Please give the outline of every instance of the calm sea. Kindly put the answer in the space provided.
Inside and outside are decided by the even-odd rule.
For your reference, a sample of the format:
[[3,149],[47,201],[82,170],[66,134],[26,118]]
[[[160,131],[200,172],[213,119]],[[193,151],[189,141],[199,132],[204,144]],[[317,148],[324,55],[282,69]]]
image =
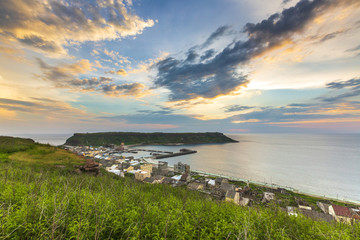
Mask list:
[[[189,164],[192,169],[260,182],[285,186],[307,193],[360,202],[360,135],[304,135],[298,134],[294,135],[280,134],[241,134],[228,136],[239,141],[239,143],[196,145],[186,145],[187,148],[195,149],[199,153],[164,159],[171,165],[179,161]],[[145,148],[151,148],[175,151],[185,146],[149,146]]]
[[[238,134],[228,136],[239,141],[238,143],[176,146],[147,146],[142,148],[172,151],[177,151],[184,147],[197,150],[196,154],[187,155],[164,159],[171,165],[179,161],[189,164],[192,169],[239,178],[291,187],[302,192],[360,202],[360,134],[349,135],[320,135],[298,134],[294,135],[286,134]],[[47,135],[22,135],[22,137],[28,137],[42,143],[49,143],[53,145],[63,144],[71,134]]]

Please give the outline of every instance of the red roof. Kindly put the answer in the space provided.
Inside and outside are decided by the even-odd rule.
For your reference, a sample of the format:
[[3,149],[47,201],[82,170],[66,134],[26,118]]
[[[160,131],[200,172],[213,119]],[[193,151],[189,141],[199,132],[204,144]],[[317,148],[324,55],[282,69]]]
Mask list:
[[351,212],[349,208],[343,206],[333,205],[332,206],[333,208],[336,215],[336,216],[340,216],[352,218],[353,214]]

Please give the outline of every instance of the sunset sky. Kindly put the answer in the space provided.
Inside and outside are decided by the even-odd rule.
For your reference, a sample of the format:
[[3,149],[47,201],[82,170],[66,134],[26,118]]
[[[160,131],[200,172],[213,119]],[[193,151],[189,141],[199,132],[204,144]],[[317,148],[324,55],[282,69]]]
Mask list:
[[218,131],[226,133],[360,133],[360,0],[187,0],[74,0],[70,1],[2,0],[0,4],[0,134],[96,132],[101,131],[191,132]]

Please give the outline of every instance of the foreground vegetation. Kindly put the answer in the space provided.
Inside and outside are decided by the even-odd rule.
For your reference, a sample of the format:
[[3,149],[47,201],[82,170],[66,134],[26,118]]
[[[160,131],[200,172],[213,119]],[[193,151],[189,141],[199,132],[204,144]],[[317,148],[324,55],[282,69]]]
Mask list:
[[[4,153],[0,165],[0,239],[184,239],[358,239],[360,235],[360,224],[349,225],[311,220],[303,216],[289,216],[276,206],[268,207],[259,206],[253,207],[240,207],[233,204],[211,200],[207,195],[194,191],[190,191],[184,188],[173,188],[167,185],[153,185],[136,182],[129,178],[120,178],[114,175],[104,172],[99,176],[95,177],[82,174],[74,174],[70,169],[70,165],[84,161],[73,154],[74,160],[60,160],[67,168],[57,168],[53,161],[48,161],[41,164],[40,159],[44,160],[51,156],[43,148],[53,151],[53,147],[35,144],[31,149],[27,149],[28,155],[22,155],[27,159],[23,161],[13,157],[21,152]],[[30,162],[31,152],[38,148],[42,151],[36,151],[35,165]]]
[[103,133],[76,133],[66,141],[65,145],[80,146],[78,145],[104,146],[110,144],[120,145],[121,143],[125,143],[126,145],[139,144],[163,144],[180,143],[189,144],[212,143],[220,143],[237,142],[221,133],[216,132],[196,133],[150,133],[128,132],[105,132]]

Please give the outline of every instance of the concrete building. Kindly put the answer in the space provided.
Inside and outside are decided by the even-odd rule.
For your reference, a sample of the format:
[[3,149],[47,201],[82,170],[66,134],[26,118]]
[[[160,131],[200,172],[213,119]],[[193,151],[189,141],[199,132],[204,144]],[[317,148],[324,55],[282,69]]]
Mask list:
[[150,172],[142,171],[138,171],[136,172],[135,173],[135,179],[141,181],[142,181],[146,178],[150,178],[151,177],[151,173]]
[[153,165],[151,164],[142,164],[144,165],[140,165],[140,170],[143,171],[150,172],[151,175],[153,169]]
[[262,203],[266,203],[271,201],[274,200],[275,200],[275,194],[270,192],[264,192],[263,194]]
[[237,192],[233,190],[228,190],[225,195],[225,201],[232,202],[238,205],[239,205],[240,201],[240,196],[239,192]]
[[178,173],[185,173],[190,174],[190,165],[186,164],[181,163],[183,162],[179,162],[176,164],[174,164],[174,171]]

